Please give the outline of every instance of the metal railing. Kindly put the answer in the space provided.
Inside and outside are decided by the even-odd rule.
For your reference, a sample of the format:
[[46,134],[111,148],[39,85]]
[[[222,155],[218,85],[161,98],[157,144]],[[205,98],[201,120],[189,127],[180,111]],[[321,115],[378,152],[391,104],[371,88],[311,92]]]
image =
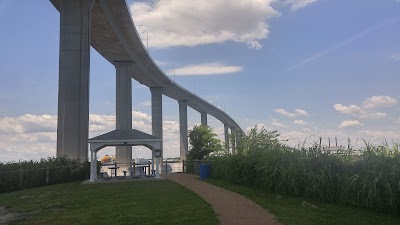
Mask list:
[[[132,162],[132,164],[124,163],[106,163],[101,166],[100,172],[109,174],[109,176],[124,176],[124,170],[127,176],[132,174],[135,175],[144,175],[149,176],[155,173],[156,167],[155,163],[153,168],[151,160],[150,160],[145,163],[138,163]],[[174,161],[164,160],[160,162],[159,170],[160,168],[160,174],[165,174],[172,173],[183,172],[183,163]]]

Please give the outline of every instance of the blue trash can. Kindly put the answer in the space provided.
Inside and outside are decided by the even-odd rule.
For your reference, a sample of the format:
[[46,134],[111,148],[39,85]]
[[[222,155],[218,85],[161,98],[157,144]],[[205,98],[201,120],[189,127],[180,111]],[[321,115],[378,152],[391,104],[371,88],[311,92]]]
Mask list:
[[205,179],[205,165],[204,164],[200,164],[200,169],[199,167],[200,171],[199,170],[200,174],[198,175],[200,175],[200,179],[204,181]]
[[209,178],[210,176],[210,171],[211,173],[210,168],[210,164],[205,164],[205,178]]
[[200,167],[200,179],[204,181],[206,179],[210,177],[211,169],[210,164],[201,164]]

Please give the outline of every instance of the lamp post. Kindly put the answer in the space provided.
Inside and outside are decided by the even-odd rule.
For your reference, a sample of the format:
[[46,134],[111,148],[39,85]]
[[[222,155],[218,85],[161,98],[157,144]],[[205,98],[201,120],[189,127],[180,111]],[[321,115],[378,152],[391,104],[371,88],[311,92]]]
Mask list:
[[147,37],[146,42],[146,48],[148,52],[148,27],[145,25],[138,25],[146,28],[146,33]]

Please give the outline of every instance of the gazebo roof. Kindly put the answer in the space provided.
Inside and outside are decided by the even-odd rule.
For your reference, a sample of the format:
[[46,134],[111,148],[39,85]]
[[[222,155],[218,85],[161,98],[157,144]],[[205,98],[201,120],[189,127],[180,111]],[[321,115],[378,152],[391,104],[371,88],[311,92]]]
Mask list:
[[149,141],[159,141],[162,139],[161,138],[151,135],[135,129],[130,129],[132,130],[114,130],[109,132],[89,139],[88,141],[89,143],[102,142],[119,142],[136,140]]
[[161,148],[162,139],[158,137],[149,134],[133,129],[129,130],[114,130],[110,132],[94,137],[88,140],[88,143],[90,143],[90,151],[98,151],[102,148],[108,146],[136,146],[140,145],[145,146],[153,150]]

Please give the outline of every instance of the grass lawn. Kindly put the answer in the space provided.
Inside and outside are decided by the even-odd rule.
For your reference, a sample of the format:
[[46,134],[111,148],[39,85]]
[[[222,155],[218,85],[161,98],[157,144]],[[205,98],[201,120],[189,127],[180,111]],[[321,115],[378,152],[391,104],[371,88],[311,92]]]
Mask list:
[[393,225],[400,225],[400,217],[377,213],[366,209],[352,207],[335,204],[327,204],[303,199],[277,195],[245,186],[232,184],[226,181],[217,179],[207,179],[207,182],[223,188],[243,195],[257,203],[269,211],[277,217],[279,221],[285,225]]
[[19,213],[22,215],[20,219],[11,224],[38,224],[42,225],[49,224],[65,225],[78,224],[186,224],[202,224],[206,225],[219,224],[217,217],[210,205],[197,195],[185,188],[169,180],[147,181],[137,181],[121,183],[100,184],[88,185],[81,185],[81,182],[75,182],[44,187],[25,190],[4,194],[0,194],[0,206],[5,206],[9,211]]

